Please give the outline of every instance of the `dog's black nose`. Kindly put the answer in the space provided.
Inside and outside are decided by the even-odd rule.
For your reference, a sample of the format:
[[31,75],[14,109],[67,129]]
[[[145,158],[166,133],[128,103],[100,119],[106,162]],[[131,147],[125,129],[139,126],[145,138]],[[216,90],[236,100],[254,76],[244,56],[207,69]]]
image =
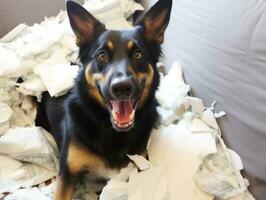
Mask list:
[[132,77],[122,77],[120,78],[115,78],[111,81],[110,88],[110,92],[114,97],[119,98],[130,98],[134,92],[134,85]]

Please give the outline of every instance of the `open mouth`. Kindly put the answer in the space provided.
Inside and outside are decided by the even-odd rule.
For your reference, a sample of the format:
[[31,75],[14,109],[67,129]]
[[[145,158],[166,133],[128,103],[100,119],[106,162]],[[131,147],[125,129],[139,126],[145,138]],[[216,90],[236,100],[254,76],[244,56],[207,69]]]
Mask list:
[[134,124],[134,120],[135,112],[137,105],[138,101],[137,100],[123,99],[121,100],[117,100],[109,101],[109,109],[111,117],[111,121],[113,125],[114,128],[118,131],[127,131],[132,128]]

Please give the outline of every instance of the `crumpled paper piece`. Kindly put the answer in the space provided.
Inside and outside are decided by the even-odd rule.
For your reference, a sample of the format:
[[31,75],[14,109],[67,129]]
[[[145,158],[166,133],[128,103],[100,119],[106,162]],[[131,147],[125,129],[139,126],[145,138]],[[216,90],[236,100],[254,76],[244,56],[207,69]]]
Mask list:
[[200,155],[206,155],[210,153],[216,152],[216,148],[215,141],[211,134],[205,132],[194,134],[191,131],[192,122],[185,119],[183,119],[175,125],[173,124],[167,127],[162,127],[158,130],[160,134],[155,140],[151,142],[148,152],[150,162],[159,165],[163,164],[167,166],[167,171],[169,199],[212,199],[210,196],[200,191],[200,189],[196,187],[193,180],[193,176],[197,169],[200,164]]
[[[55,97],[60,96],[64,94],[70,90],[74,85],[74,80],[77,75],[79,70],[79,66],[77,65],[70,65],[66,59],[63,51],[59,49],[54,52],[54,54],[48,59],[43,61],[43,62],[36,66],[34,70],[36,74],[38,74],[46,87],[50,95],[50,96]],[[62,73],[63,71],[64,75],[62,77]]]
[[138,155],[128,155],[129,158],[137,165],[140,170],[145,170],[149,168],[150,167],[150,163],[142,156]]
[[[8,191],[13,191],[22,186],[27,187],[41,183],[53,177],[57,174],[55,169],[58,169],[58,158],[57,160],[58,153],[57,146],[51,134],[47,133],[43,128],[37,127],[30,128],[21,128],[9,129],[4,135],[0,137],[0,154],[3,155],[0,159],[4,162],[0,162],[0,193]],[[9,169],[3,172],[2,169],[6,169],[7,165]]]
[[[195,179],[200,188],[209,193],[211,193],[216,197],[220,199],[227,199],[230,197],[234,196],[240,192],[235,189],[238,188],[238,184],[236,179],[234,175],[234,169],[231,165],[230,161],[228,160],[227,159],[225,155],[221,153],[216,153],[218,154],[211,154],[205,157],[202,164],[198,170]],[[244,191],[240,191],[241,193]]]
[[250,200],[254,199],[251,194],[247,191],[248,183],[241,175],[239,171],[243,169],[243,164],[238,154],[232,150],[227,148],[223,141],[221,137],[221,132],[215,118],[221,117],[225,115],[225,111],[221,111],[218,113],[214,113],[214,107],[216,103],[215,100],[209,108],[205,108],[201,100],[194,97],[189,99],[191,104],[191,108],[200,119],[194,117],[193,123],[197,129],[192,128],[192,132],[196,133],[207,132],[211,132],[216,141],[217,152],[209,154],[205,156],[201,156],[202,162],[194,176],[196,182],[199,187],[204,191],[209,193],[213,195],[219,199],[230,199],[232,200],[241,196],[244,199]]
[[20,36],[26,34],[27,30],[28,32],[28,27],[30,26],[28,26],[24,23],[17,25],[16,27],[4,36],[1,38],[0,39],[0,43],[6,43],[10,42],[15,38]]
[[138,10],[144,10],[143,6],[140,4],[135,2],[135,0],[100,0],[102,1],[96,0],[86,0],[84,6],[85,8],[90,11],[93,15],[97,17],[97,19],[104,23],[107,29],[128,29],[132,28],[132,20],[128,19]]
[[[11,109],[11,113],[7,112],[0,115],[8,115],[12,114],[7,122],[9,127],[18,127],[32,126],[35,124],[36,112],[36,107],[34,103],[33,104],[33,99],[29,96],[23,94],[16,90],[16,88],[8,87],[2,87],[4,88],[0,88],[0,101],[1,103],[6,105]],[[0,128],[5,128],[1,126],[1,124],[0,123]],[[4,132],[1,133],[4,134]]]
[[12,112],[12,111],[8,104],[1,102],[0,103],[0,137],[3,134],[9,129],[10,125],[10,120]]
[[182,118],[182,114],[185,112],[186,108],[186,98],[188,91],[189,93],[190,88],[189,86],[185,84],[182,76],[182,72],[181,67],[176,61],[170,69],[168,74],[163,77],[161,74],[161,79],[160,84],[156,93],[156,98],[158,102],[160,105],[157,109],[158,112],[161,118],[161,123],[165,124],[163,125],[168,125],[174,122],[174,121]]
[[241,160],[239,156],[233,151],[229,149],[223,149],[220,144],[216,144],[219,146],[220,150],[213,154],[210,154],[203,158],[202,163],[197,171],[195,175],[195,180],[198,186],[204,191],[214,195],[217,199],[227,199],[231,198],[232,199],[236,198],[237,199],[239,195],[244,199],[254,200],[254,198],[249,194],[247,190],[248,182],[241,175],[239,171],[243,169],[243,165]]

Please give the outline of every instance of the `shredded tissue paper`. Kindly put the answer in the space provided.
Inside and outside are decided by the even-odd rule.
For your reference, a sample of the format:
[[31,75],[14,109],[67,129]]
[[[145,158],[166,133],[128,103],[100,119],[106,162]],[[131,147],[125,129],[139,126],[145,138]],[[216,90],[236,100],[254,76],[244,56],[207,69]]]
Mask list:
[[[175,62],[166,75],[161,74],[161,82],[156,95],[159,104],[157,108],[160,118],[158,125],[153,129],[147,146],[148,160],[140,155],[128,155],[132,162],[125,168],[121,169],[119,173],[111,177],[99,197],[95,194],[90,192],[86,180],[79,184],[74,199],[127,200],[210,200],[216,199],[245,200],[254,199],[247,189],[248,181],[239,174],[243,167],[240,157],[232,150],[228,149],[221,138],[221,132],[215,118],[224,116],[224,112],[214,113],[214,105],[205,108],[202,100],[188,95],[190,88],[183,80],[181,66]],[[65,11],[61,11],[56,17],[46,18],[42,23],[31,26],[22,23],[0,40],[0,196],[8,200],[29,200],[33,199],[46,200],[53,200],[56,182],[55,178],[58,167],[58,151],[53,137],[43,128],[35,126],[34,121],[36,117],[36,105],[32,99],[32,95],[40,102],[42,92],[48,91],[50,95],[56,97],[67,93],[73,86],[75,77],[80,69],[76,63],[77,53],[74,36],[68,22]],[[131,27],[130,16],[137,10],[143,10],[142,6],[131,0],[122,1],[118,0],[89,0],[83,5],[107,25],[107,28],[118,29]],[[43,183],[48,180],[52,180],[49,186]]]

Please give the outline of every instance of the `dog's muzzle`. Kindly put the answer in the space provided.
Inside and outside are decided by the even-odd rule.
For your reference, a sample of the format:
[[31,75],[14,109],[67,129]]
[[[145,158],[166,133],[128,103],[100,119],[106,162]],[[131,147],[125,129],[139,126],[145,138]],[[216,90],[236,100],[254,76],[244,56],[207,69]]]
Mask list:
[[140,91],[132,76],[124,76],[120,77],[117,77],[112,79],[109,84],[108,91],[110,97],[111,97],[108,101],[108,108],[110,112],[111,121],[114,128],[118,131],[127,131],[131,129],[133,127],[134,123],[134,117],[140,94],[139,95]]

